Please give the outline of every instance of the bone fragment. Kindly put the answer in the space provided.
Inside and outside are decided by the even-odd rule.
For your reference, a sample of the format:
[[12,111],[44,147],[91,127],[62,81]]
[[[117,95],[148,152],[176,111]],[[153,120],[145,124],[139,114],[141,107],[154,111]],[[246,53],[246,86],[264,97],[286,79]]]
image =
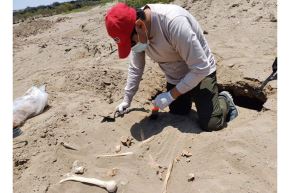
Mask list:
[[121,145],[116,145],[115,148],[115,152],[117,153],[121,151]]
[[79,149],[65,142],[61,142],[61,145],[68,149],[74,150],[78,150]]
[[108,181],[104,181],[94,178],[88,178],[80,176],[73,175],[61,180],[60,183],[67,181],[75,181],[85,183],[91,184],[104,188],[109,192],[115,192],[117,189],[117,184],[116,182],[112,180]]
[[154,137],[154,136],[149,137],[151,138],[145,139],[145,137],[144,132],[142,128],[141,128],[140,132],[141,140],[142,140],[141,145],[142,145],[151,141]]
[[162,193],[166,193],[167,191],[167,186],[171,173],[173,167],[174,161],[172,160],[168,168],[164,183],[163,188],[163,189]]
[[98,158],[105,157],[120,157],[135,154],[132,152],[127,152],[123,153],[111,154],[105,154],[95,156]]
[[175,161],[176,163],[180,161],[180,159],[181,159],[179,155],[177,157],[176,155]]

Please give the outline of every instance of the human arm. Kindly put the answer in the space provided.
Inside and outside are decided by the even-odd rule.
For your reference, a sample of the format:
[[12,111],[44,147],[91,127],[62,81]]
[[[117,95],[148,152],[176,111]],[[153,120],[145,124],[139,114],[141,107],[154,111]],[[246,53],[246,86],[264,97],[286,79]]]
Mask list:
[[209,74],[210,70],[210,63],[208,58],[204,50],[210,50],[204,42],[202,46],[201,41],[206,41],[202,37],[202,31],[199,26],[197,22],[187,17],[183,16],[179,16],[171,20],[168,26],[169,36],[169,40],[171,44],[179,54],[182,59],[184,60],[187,65],[189,70],[187,74],[185,75],[171,92],[173,96],[177,96],[185,93],[197,86],[199,82]]
[[120,112],[121,113],[127,108],[129,107],[131,103],[133,98],[137,91],[139,87],[140,82],[144,71],[145,63],[145,52],[136,53],[132,52],[131,51],[129,58],[130,62],[129,63],[127,79],[127,84],[126,82],[124,97],[123,102],[119,105],[117,106],[116,110]]

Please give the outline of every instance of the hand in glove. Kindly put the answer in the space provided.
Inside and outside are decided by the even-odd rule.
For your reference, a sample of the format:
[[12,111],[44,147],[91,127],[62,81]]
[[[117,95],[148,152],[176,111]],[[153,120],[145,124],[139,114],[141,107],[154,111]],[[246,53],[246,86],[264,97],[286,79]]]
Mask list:
[[164,92],[166,93],[162,93],[157,96],[153,102],[153,105],[158,107],[162,110],[171,104],[175,99],[171,96],[170,92]]
[[131,105],[127,102],[124,102],[124,101],[116,107],[116,112],[120,112],[118,113],[123,114],[127,112],[127,108]]

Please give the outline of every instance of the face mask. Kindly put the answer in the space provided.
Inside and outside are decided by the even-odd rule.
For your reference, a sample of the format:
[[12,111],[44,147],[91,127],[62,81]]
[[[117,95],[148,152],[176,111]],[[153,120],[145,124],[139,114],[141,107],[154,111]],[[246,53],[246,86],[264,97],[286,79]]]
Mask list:
[[139,37],[138,33],[137,36],[138,34],[138,40],[139,40],[137,44],[131,48],[132,51],[136,53],[139,53],[145,51],[148,46],[149,42],[148,44],[148,39],[147,30],[145,31],[147,39],[147,43],[141,43]]
[[136,53],[142,52],[145,51],[148,46],[148,43],[144,43],[138,42],[136,45],[131,48],[132,51]]

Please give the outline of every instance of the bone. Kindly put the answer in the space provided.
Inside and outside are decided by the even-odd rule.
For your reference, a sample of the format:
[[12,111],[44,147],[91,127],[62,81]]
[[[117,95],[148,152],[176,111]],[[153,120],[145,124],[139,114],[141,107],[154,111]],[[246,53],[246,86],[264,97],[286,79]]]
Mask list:
[[149,137],[151,138],[145,139],[145,137],[144,132],[142,128],[141,128],[140,132],[140,136],[142,141],[140,144],[140,146],[141,146],[149,142],[154,139],[154,136]]
[[72,173],[79,174],[83,174],[85,169],[83,165],[82,167],[77,159],[76,161],[74,161],[72,168]]
[[149,142],[154,139],[154,136],[151,137],[147,139],[142,141],[141,145],[145,144]]
[[176,163],[180,161],[180,159],[181,159],[179,155],[177,157],[176,155],[175,161]]
[[166,193],[167,191],[167,186],[171,173],[173,167],[174,161],[172,160],[168,168],[168,169],[165,179],[163,187],[163,189],[162,193]]
[[135,154],[132,152],[125,152],[125,153],[111,154],[105,154],[95,156],[98,158],[105,157],[120,157]]
[[115,152],[117,153],[121,151],[121,145],[116,145],[115,148]]
[[80,176],[72,175],[66,178],[61,180],[60,183],[62,183],[66,181],[75,181],[85,183],[91,184],[104,188],[109,192],[115,192],[117,189],[117,184],[114,180],[106,181],[101,180],[94,178],[88,178]]
[[61,145],[68,149],[74,150],[78,150],[79,149],[65,142],[61,142]]

